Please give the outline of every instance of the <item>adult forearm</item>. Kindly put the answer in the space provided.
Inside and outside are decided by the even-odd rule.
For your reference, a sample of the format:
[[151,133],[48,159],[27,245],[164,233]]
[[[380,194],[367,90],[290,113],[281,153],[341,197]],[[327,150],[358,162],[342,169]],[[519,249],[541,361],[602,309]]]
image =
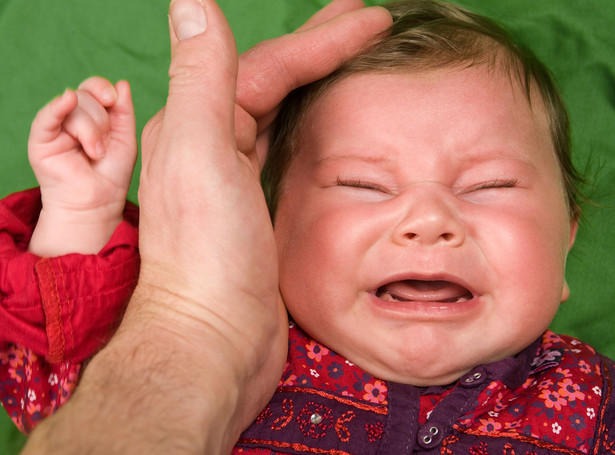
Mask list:
[[[121,454],[125,453],[170,454],[228,454],[243,428],[268,400],[267,395],[246,386],[248,380],[258,383],[269,383],[266,388],[273,392],[277,380],[270,381],[271,369],[279,370],[284,360],[278,355],[273,367],[265,352],[255,356],[237,351],[240,346],[225,343],[231,334],[223,327],[206,325],[187,316],[169,313],[163,308],[172,303],[166,296],[163,301],[156,295],[137,289],[124,323],[109,345],[96,356],[86,369],[79,387],[67,405],[55,415],[39,425],[29,440],[23,454]],[[272,345],[286,342],[285,326],[273,322],[270,331],[250,332],[251,337],[268,338]],[[264,379],[256,379],[261,373]]]

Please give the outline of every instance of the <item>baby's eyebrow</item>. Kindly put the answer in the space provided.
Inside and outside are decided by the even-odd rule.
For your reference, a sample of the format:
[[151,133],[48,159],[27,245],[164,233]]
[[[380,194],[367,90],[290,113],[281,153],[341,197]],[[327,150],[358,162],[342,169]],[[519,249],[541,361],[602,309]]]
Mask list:
[[376,164],[388,166],[393,166],[393,161],[386,156],[378,155],[354,154],[343,154],[341,155],[325,156],[314,160],[314,164],[317,166],[331,162],[348,160],[349,161],[357,161],[366,163],[371,164]]
[[512,152],[502,151],[496,154],[492,152],[482,153],[470,153],[462,157],[460,161],[463,165],[470,166],[502,161],[513,162],[535,168],[536,166],[534,162],[528,156]]

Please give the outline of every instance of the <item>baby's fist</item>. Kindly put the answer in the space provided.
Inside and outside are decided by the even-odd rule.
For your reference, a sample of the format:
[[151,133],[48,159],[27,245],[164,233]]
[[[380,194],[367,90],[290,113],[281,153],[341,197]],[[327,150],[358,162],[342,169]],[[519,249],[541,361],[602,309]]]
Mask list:
[[[32,251],[39,240],[44,239],[43,244],[50,245],[51,240],[75,252],[90,252],[102,248],[121,219],[137,153],[134,112],[129,84],[123,80],[114,85],[105,79],[95,76],[83,82],[76,91],[69,90],[52,101],[38,113],[32,125],[28,148],[30,162],[41,188],[43,208],[31,245]],[[61,239],[50,232],[62,229],[74,236]],[[77,247],[83,244],[93,245],[87,248]],[[91,230],[86,233],[86,225]]]

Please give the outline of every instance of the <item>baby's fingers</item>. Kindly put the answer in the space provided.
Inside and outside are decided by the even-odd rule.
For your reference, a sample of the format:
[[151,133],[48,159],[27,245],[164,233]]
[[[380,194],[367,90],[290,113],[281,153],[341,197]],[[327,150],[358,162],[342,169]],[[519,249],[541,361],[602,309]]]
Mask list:
[[68,115],[63,124],[64,129],[80,143],[82,148],[88,157],[95,160],[103,157],[106,152],[106,147],[110,140],[110,121],[108,112],[103,105],[88,92],[80,90],[77,93],[78,101],[78,105],[76,109]]
[[113,84],[106,79],[101,77],[92,77],[82,82],[78,87],[78,91],[87,92],[104,107],[111,107],[118,101],[118,94]]
[[33,121],[29,138],[29,145],[31,149],[37,146],[46,144],[56,139],[62,131],[62,125],[66,118],[77,106],[78,98],[75,92],[67,89],[64,93],[53,100],[40,110]]
[[107,109],[110,117],[112,135],[115,137],[117,135],[119,139],[128,139],[128,137],[136,139],[135,120],[134,108],[132,100],[130,85],[127,81],[119,81],[115,86],[117,97],[117,101],[112,107]]

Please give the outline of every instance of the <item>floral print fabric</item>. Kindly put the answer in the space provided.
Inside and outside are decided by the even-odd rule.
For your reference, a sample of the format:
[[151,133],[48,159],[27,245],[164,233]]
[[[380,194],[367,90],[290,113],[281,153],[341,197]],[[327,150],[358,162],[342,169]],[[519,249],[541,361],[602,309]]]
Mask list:
[[[484,455],[493,454],[512,454],[535,455],[553,453],[582,454],[615,453],[614,427],[615,414],[610,375],[613,371],[613,362],[599,355],[589,346],[578,340],[547,331],[540,340],[529,348],[525,356],[518,356],[519,368],[510,368],[503,374],[498,363],[477,368],[487,380],[474,387],[460,386],[461,381],[448,387],[418,388],[390,383],[375,378],[311,338],[291,323],[288,362],[277,392],[269,406],[243,435],[233,454],[310,453],[350,454],[389,453],[429,453]],[[413,434],[413,441],[394,446],[386,437],[401,408],[405,408],[404,433]],[[437,441],[428,434],[432,420],[438,420],[445,409],[451,410],[448,427]],[[521,370],[524,376],[513,380],[509,376],[517,376]],[[481,376],[473,371],[468,378]]]
[[2,405],[20,431],[28,433],[44,418],[54,413],[70,396],[77,385],[81,364],[64,363],[60,364],[50,364],[27,348],[8,343],[0,353],[0,390],[2,401]]

